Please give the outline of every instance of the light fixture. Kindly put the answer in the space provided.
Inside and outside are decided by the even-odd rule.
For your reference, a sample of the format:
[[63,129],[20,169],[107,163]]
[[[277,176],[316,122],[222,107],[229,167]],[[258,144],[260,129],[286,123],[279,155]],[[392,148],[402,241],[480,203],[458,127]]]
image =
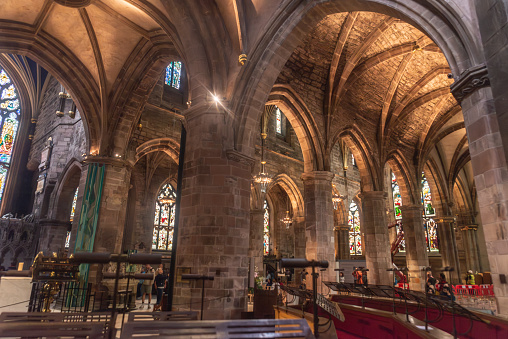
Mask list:
[[267,134],[265,133],[261,133],[262,140],[261,153],[261,169],[259,174],[255,176],[254,177],[254,182],[260,184],[261,190],[262,193],[266,193],[267,186],[272,182],[272,180],[271,176],[267,173],[266,174],[265,167],[266,162],[264,159],[264,143],[267,136]]
[[212,97],[215,102],[216,103],[220,103],[220,99],[215,95],[212,95]]
[[286,216],[280,220],[286,225],[287,230],[288,228],[289,230],[290,225],[292,224],[293,220],[290,215],[289,212],[289,210],[286,210]]

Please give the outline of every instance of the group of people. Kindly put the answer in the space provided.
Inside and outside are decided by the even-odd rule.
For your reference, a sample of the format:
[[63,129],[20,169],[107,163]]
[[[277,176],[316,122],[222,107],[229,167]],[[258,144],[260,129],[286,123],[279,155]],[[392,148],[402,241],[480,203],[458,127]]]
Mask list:
[[140,309],[144,309],[145,295],[148,295],[148,305],[147,309],[150,310],[151,306],[152,286],[156,290],[157,300],[154,306],[154,311],[161,309],[161,305],[164,289],[166,288],[167,284],[168,277],[164,273],[162,265],[157,269],[157,275],[155,275],[154,269],[147,263],[142,269],[141,273],[151,273],[153,277],[152,279],[144,279],[139,281],[138,286],[138,290],[141,297],[142,303]]
[[426,287],[426,292],[429,294],[436,294],[447,297],[449,299],[453,299],[453,290],[451,286],[447,281],[444,273],[440,273],[439,278],[439,285],[437,279],[433,276],[431,272],[427,272]]
[[365,268],[364,267],[354,267],[352,274],[354,278],[354,284],[357,285],[367,285],[368,283],[367,271],[363,269]]

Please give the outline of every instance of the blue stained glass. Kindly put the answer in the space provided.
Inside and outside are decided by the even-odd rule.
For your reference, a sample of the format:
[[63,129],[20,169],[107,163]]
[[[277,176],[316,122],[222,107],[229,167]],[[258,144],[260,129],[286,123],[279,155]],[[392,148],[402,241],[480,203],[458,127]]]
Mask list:
[[180,88],[181,81],[182,63],[180,62],[172,62],[166,67],[165,84],[166,84],[176,89]]
[[20,104],[16,88],[7,74],[4,69],[0,69],[0,134],[0,201],[1,201],[7,177],[15,140],[19,123],[20,109],[19,110]]

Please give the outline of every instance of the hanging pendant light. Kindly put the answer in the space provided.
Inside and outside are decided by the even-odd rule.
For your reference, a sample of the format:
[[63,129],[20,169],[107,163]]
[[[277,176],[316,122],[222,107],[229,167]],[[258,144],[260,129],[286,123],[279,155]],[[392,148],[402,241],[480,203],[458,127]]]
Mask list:
[[272,182],[272,180],[271,176],[267,173],[266,174],[265,167],[266,162],[264,159],[264,143],[267,136],[267,134],[265,133],[261,133],[262,140],[261,155],[261,170],[259,174],[255,176],[254,177],[254,182],[260,184],[261,190],[262,193],[266,193],[267,186]]
[[292,217],[290,216],[289,209],[289,196],[287,200],[287,205],[286,214],[284,218],[280,219],[280,221],[284,223],[286,227],[286,229],[290,229],[289,228],[293,221]]

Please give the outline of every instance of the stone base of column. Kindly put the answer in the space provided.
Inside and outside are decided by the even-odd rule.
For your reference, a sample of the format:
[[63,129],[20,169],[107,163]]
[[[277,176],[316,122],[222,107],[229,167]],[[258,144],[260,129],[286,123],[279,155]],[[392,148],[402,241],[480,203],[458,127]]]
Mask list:
[[38,223],[41,227],[41,230],[39,238],[39,251],[43,251],[47,255],[60,250],[64,249],[67,232],[71,226],[71,222],[65,222],[54,220],[42,220]]

